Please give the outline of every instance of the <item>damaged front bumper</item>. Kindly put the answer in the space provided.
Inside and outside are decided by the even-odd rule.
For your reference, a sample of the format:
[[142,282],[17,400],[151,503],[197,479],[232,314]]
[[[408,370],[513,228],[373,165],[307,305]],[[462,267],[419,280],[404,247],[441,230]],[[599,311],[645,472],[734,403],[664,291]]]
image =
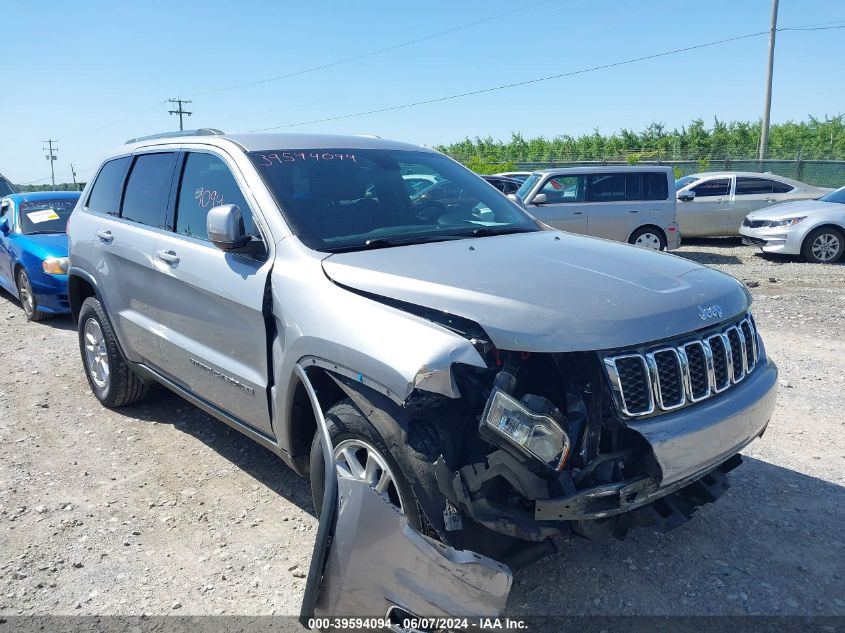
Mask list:
[[[740,463],[738,452],[764,432],[774,410],[778,372],[774,363],[767,361],[726,397],[717,398],[677,412],[630,422],[627,427],[636,432],[646,441],[654,467],[650,473],[606,484],[576,490],[570,483],[564,494],[552,495],[553,481],[533,472],[507,452],[500,450],[490,454],[485,462],[467,465],[452,473],[441,459],[436,465],[437,485],[450,502],[476,521],[497,532],[522,539],[540,541],[558,532],[560,522],[596,521],[630,512],[674,494],[683,507],[714,501],[727,487],[724,474]],[[484,491],[488,483],[499,478],[504,479],[529,503],[520,507],[494,503]],[[665,517],[670,513],[673,500],[669,499],[659,511]]]

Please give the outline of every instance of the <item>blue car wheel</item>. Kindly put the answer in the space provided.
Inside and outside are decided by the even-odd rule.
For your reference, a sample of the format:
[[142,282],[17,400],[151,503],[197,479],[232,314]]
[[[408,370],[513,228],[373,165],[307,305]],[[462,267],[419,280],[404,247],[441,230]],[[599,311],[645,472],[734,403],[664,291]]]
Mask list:
[[17,275],[17,283],[18,295],[22,305],[26,318],[30,321],[42,321],[52,316],[48,313],[38,310],[37,300],[25,271],[22,268]]

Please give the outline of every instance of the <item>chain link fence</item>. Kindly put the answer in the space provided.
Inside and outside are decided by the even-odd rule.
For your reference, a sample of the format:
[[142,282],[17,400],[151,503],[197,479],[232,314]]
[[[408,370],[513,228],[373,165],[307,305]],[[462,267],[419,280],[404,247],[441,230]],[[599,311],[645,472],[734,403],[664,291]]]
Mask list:
[[845,185],[845,160],[801,159],[800,151],[795,159],[785,159],[781,158],[761,160],[745,156],[716,158],[711,156],[696,159],[688,156],[661,157],[654,152],[639,152],[633,151],[618,156],[610,157],[568,156],[556,156],[535,160],[505,159],[486,159],[482,156],[469,156],[451,155],[455,159],[463,163],[483,162],[492,166],[501,165],[506,170],[530,171],[558,167],[598,166],[609,165],[666,165],[674,167],[676,177],[710,171],[740,171],[768,173],[794,179],[815,186],[837,188]]

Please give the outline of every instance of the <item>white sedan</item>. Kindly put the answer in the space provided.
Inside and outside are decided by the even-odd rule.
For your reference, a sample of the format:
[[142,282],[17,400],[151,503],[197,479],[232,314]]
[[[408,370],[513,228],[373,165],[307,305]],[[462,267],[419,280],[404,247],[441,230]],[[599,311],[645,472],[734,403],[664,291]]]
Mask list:
[[780,204],[767,209],[750,213],[744,221],[740,229],[744,244],[758,246],[766,253],[801,255],[808,261],[816,263],[834,263],[842,259],[845,248],[845,186],[818,199]]

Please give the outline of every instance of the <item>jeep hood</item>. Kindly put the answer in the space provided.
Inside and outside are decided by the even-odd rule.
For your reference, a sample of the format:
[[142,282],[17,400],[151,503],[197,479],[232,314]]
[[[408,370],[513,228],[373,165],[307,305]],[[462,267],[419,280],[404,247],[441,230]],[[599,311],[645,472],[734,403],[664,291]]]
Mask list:
[[498,349],[534,352],[586,351],[630,346],[680,335],[711,325],[718,317],[701,320],[699,307],[719,306],[723,319],[745,312],[751,300],[741,283],[730,276],[678,257],[614,242],[553,231],[536,232],[413,245],[331,255],[322,261],[325,273],[334,282],[349,289],[434,309],[478,322]]

